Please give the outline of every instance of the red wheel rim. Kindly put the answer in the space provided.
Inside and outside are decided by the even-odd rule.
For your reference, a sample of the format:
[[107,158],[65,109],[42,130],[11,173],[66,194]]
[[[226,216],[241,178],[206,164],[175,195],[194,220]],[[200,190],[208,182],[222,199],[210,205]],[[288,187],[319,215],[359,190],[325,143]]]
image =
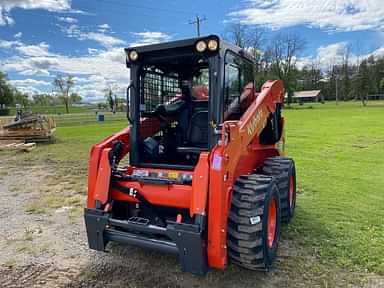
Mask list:
[[267,239],[267,244],[269,248],[272,248],[275,238],[276,232],[277,212],[276,198],[272,198],[271,202],[269,203],[268,216],[268,220]]
[[294,197],[294,181],[293,183],[294,179],[293,176],[290,176],[290,180],[289,193],[289,201],[290,209],[293,205]]

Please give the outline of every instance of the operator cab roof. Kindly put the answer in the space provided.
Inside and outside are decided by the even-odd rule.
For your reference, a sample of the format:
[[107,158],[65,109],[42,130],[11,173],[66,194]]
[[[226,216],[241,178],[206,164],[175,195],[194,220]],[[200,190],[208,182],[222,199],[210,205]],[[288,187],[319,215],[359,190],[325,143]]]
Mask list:
[[[251,55],[248,54],[244,49],[234,45],[222,39],[216,35],[208,35],[210,36],[199,37],[166,42],[148,45],[141,46],[129,47],[124,49],[127,57],[131,51],[137,51],[140,60],[140,55],[160,57],[161,55],[165,55],[167,50],[173,50],[177,51],[186,56],[196,53],[201,55],[205,53],[201,53],[197,52],[195,47],[197,42],[204,40],[208,41],[212,39],[216,40],[218,43],[218,52],[226,51],[228,49],[235,53],[239,54],[250,61],[254,61]],[[127,65],[129,66],[130,62],[127,58]],[[209,51],[205,52],[209,54]],[[169,54],[166,55],[169,56]]]

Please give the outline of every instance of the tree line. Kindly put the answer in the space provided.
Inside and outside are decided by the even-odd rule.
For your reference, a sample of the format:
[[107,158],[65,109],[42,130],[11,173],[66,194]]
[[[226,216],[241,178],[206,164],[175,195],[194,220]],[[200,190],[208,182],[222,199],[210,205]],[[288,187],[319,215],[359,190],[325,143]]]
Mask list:
[[307,44],[306,39],[295,33],[279,33],[271,39],[267,39],[265,30],[258,27],[245,26],[239,23],[228,25],[223,37],[248,51],[255,58],[256,84],[258,88],[267,80],[279,79],[283,81],[288,97],[287,102],[291,104],[294,91],[311,90],[321,90],[325,100],[361,100],[364,106],[369,95],[384,94],[384,58],[371,56],[363,57],[359,57],[352,54],[350,46],[346,46],[343,53],[331,63],[319,63],[319,59],[313,59],[306,64],[299,68],[297,64]]
[[26,93],[22,92],[10,84],[5,73],[0,72],[0,109],[2,109],[19,104],[23,107],[40,106],[47,106],[64,105],[68,114],[69,112],[69,108],[72,104],[82,102],[82,97],[78,94],[71,91],[75,84],[73,76],[67,75],[58,75],[54,80],[52,84],[55,92],[51,94],[47,93],[37,93],[30,96]]
[[[40,106],[51,106],[64,105],[66,113],[70,113],[70,107],[74,104],[78,104],[82,102],[82,97],[77,93],[72,91],[75,86],[75,78],[70,75],[57,75],[52,84],[52,93],[38,93],[30,95],[22,92],[13,86],[9,82],[5,73],[0,72],[0,109],[4,111],[9,107],[19,104],[23,107]],[[125,99],[117,97],[115,92],[119,88],[116,86],[108,85],[103,91],[105,95],[105,103],[98,103],[99,109],[108,109],[114,112],[119,110],[124,111]]]

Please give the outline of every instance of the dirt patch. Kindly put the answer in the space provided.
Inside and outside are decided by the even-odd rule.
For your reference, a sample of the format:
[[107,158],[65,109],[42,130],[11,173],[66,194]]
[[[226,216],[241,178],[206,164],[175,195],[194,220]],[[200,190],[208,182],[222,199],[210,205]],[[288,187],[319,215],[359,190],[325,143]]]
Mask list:
[[81,209],[85,202],[85,193],[84,180],[86,175],[79,173],[74,178],[70,175],[71,167],[63,167],[47,161],[40,165],[20,162],[16,156],[9,157],[0,154],[0,221],[2,227],[0,237],[0,287],[222,287],[379,287],[383,281],[383,276],[360,274],[321,264],[314,251],[304,251],[298,248],[294,242],[283,237],[279,251],[279,256],[274,269],[268,273],[253,272],[231,265],[224,271],[213,270],[204,277],[198,277],[181,271],[177,257],[128,246],[112,244],[108,245],[108,253],[96,252],[88,249]]

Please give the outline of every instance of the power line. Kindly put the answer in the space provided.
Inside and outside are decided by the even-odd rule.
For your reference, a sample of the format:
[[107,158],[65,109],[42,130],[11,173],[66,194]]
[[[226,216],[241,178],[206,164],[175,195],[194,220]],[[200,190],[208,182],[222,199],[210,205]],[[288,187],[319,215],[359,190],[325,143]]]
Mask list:
[[190,21],[189,24],[196,25],[196,28],[197,36],[200,37],[200,27],[201,23],[207,20],[206,17],[200,18],[197,14],[194,21]]

